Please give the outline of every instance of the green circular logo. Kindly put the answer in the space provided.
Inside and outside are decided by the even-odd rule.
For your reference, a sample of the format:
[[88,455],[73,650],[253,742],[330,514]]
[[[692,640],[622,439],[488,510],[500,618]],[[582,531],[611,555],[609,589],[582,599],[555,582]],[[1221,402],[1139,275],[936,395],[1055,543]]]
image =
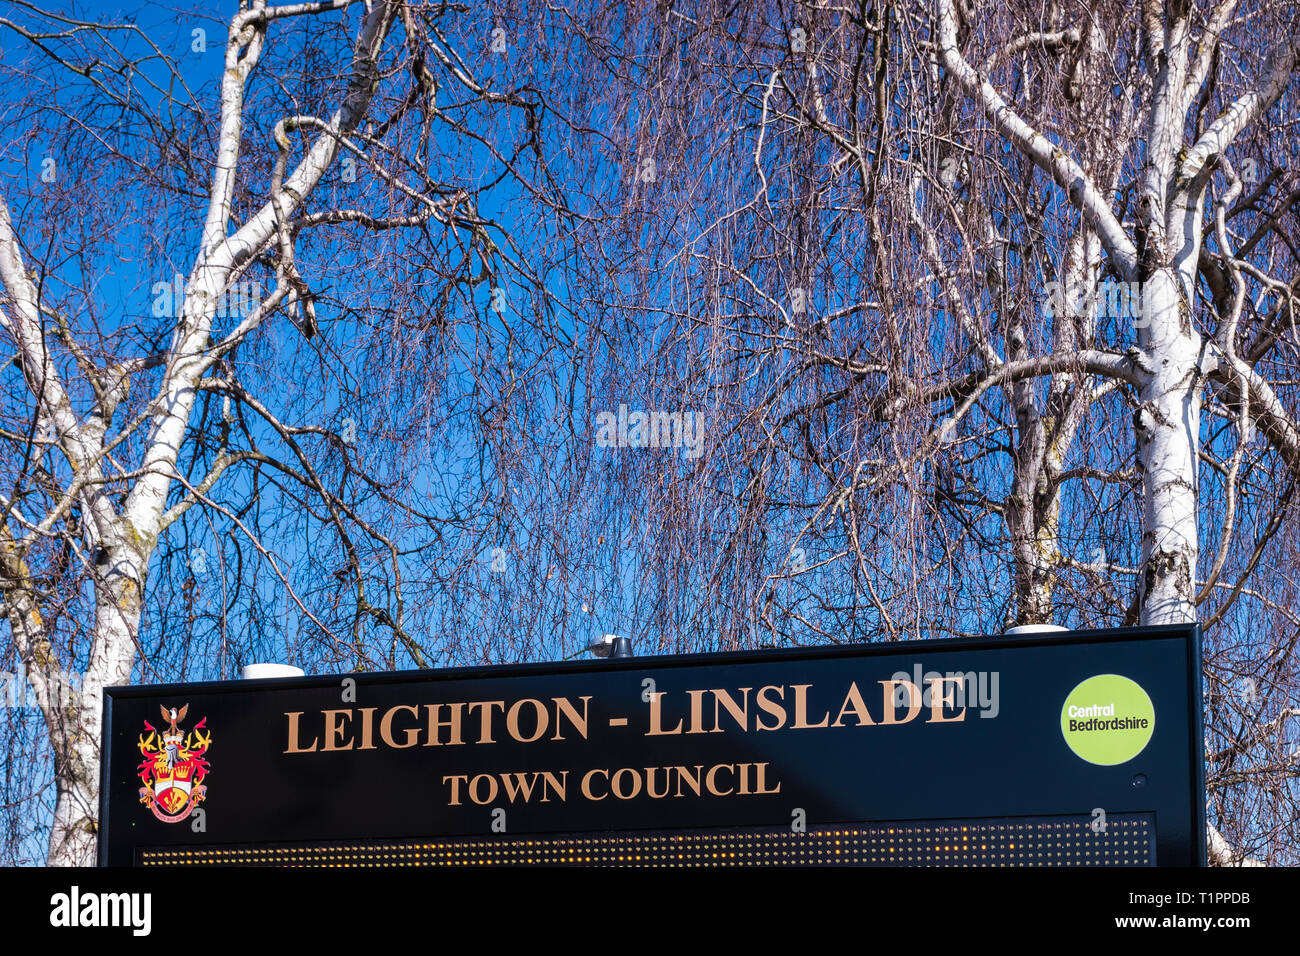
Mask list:
[[1125,676],[1105,674],[1088,678],[1076,686],[1067,696],[1061,714],[1061,727],[1066,743],[1077,756],[1090,763],[1106,766],[1118,765],[1131,760],[1143,751],[1153,734],[1155,719],[1153,702],[1140,685]]

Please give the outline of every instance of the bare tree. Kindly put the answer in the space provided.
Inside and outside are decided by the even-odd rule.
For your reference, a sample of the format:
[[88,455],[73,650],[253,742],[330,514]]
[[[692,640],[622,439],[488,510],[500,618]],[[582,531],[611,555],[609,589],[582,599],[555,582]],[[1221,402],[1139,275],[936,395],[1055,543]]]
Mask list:
[[[140,23],[79,20],[20,3],[0,23],[23,48],[7,69],[25,93],[8,104],[16,167],[0,197],[0,328],[13,351],[5,365],[4,510],[0,517],[0,581],[11,646],[46,724],[55,793],[47,861],[79,865],[94,861],[103,688],[145,674],[224,673],[263,652],[358,669],[480,657],[487,649],[427,639],[408,603],[479,560],[462,548],[466,536],[499,542],[491,524],[509,513],[500,500],[525,451],[509,437],[527,415],[533,348],[556,339],[539,267],[481,207],[527,196],[535,215],[565,218],[543,162],[541,130],[556,114],[513,83],[505,57],[488,56],[493,35],[457,5],[338,0],[277,5],[246,0],[227,24],[197,18],[189,51],[166,51]],[[221,34],[216,68],[195,68],[209,28]],[[19,150],[38,135],[52,138],[34,175]],[[474,420],[449,447],[433,439],[453,416]],[[451,459],[467,433],[478,439],[468,461]],[[444,467],[461,480],[453,494],[435,486]],[[150,594],[155,604],[152,627],[141,628]],[[42,792],[37,772],[27,801]]]
[[[77,174],[6,185],[3,322],[17,357],[6,367],[4,596],[14,648],[42,697],[59,798],[51,859],[84,861],[91,849],[98,692],[106,681],[219,673],[270,646],[326,669],[566,657],[603,629],[633,636],[641,653],[991,633],[1017,622],[1096,626],[1201,621],[1205,627],[1211,847],[1216,862],[1295,862],[1299,693],[1295,648],[1296,331],[1300,182],[1295,120],[1298,13],[1293,3],[1092,5],[956,2],[504,5],[338,3],[245,6],[229,26],[216,103],[209,108],[147,31],[24,12],[6,21],[37,58],[15,69],[30,97],[4,102],[16,143],[34,139],[36,107],[53,108]],[[128,220],[141,226],[120,245],[149,251],[133,282],[172,279],[161,224],[191,223],[178,316],[133,318],[104,304],[108,224]],[[69,183],[147,184],[158,215],[77,208]],[[59,666],[87,673],[69,708],[40,683]],[[224,326],[215,313],[242,282],[270,289]],[[31,739],[31,726],[15,717],[7,741]],[[51,95],[71,75],[77,97]]]
[[709,413],[705,456],[677,467],[649,456],[617,479],[629,511],[650,516],[662,548],[641,586],[662,591],[671,575],[692,581],[701,596],[677,623],[660,617],[650,629],[665,647],[688,645],[698,633],[723,646],[989,633],[1011,623],[1154,624],[1203,620],[1207,638],[1212,853],[1218,862],[1295,859],[1296,689],[1291,576],[1295,414],[1292,327],[1297,283],[1295,95],[1299,24],[1292,4],[1147,4],[1137,20],[1124,8],[935,3],[699,7],[690,13],[643,9],[646,31],[614,66],[621,79],[604,90],[601,111],[620,120],[624,154],[655,159],[658,178],[626,188],[622,234],[639,249],[635,283],[616,275],[598,293],[610,308],[643,314],[657,327],[651,349],[640,321],[614,340],[633,372],[608,384],[608,403],[639,392]]

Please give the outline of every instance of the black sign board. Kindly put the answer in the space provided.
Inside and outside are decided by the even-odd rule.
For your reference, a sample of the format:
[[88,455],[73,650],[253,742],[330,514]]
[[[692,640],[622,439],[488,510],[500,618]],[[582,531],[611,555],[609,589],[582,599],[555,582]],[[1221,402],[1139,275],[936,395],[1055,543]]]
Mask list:
[[100,853],[105,865],[747,864],[840,863],[899,865],[1204,865],[1205,847],[1199,628],[1189,626],[489,667],[107,689]]

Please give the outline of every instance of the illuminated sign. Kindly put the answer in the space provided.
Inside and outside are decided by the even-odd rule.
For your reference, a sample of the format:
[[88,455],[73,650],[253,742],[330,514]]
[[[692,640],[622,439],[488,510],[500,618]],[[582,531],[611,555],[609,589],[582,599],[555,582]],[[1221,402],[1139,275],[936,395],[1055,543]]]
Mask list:
[[1200,865],[1205,855],[1199,631],[1192,626],[936,641],[108,689],[100,862],[111,865],[420,865],[567,864]]

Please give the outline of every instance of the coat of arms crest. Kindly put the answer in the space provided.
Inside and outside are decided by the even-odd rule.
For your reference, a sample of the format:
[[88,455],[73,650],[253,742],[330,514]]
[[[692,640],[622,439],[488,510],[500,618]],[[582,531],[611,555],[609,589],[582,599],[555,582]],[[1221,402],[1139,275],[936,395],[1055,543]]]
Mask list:
[[163,822],[172,823],[184,820],[206,796],[204,781],[210,768],[205,756],[211,744],[211,733],[204,734],[206,718],[202,719],[187,733],[179,729],[189,709],[187,704],[178,709],[161,706],[162,719],[167,723],[167,730],[160,731],[144,720],[148,735],[142,733],[139,738],[139,749],[143,759],[137,770],[143,785],[139,790],[140,802],[149,807],[155,816]]

